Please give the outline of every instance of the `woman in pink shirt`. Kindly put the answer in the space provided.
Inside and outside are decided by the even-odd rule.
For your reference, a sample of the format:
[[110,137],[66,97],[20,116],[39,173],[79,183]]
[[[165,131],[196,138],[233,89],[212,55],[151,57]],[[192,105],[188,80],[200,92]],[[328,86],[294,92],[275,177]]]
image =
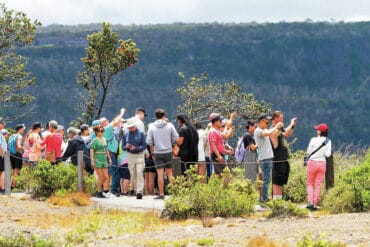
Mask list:
[[41,139],[40,134],[42,127],[40,122],[35,122],[32,126],[32,131],[29,136],[28,138],[29,152],[29,160],[32,165],[36,165],[37,162],[41,159],[42,155],[42,151],[44,148],[44,147],[41,143]]

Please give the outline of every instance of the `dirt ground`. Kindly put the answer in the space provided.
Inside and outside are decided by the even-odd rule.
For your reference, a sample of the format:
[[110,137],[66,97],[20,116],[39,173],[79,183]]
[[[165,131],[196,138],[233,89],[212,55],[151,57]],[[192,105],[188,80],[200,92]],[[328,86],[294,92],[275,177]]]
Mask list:
[[[329,215],[324,215],[319,212],[315,212],[307,218],[299,219],[294,218],[272,219],[253,216],[249,218],[232,218],[226,219],[220,218],[210,219],[213,223],[212,227],[203,227],[200,220],[192,220],[170,224],[160,230],[133,234],[125,234],[114,239],[89,240],[88,246],[144,246],[167,241],[171,247],[171,243],[180,242],[185,242],[189,246],[197,246],[196,239],[215,239],[213,246],[246,246],[249,240],[261,236],[265,236],[269,238],[292,246],[305,235],[310,234],[313,236],[320,234],[325,234],[325,238],[330,241],[339,241],[350,246],[370,246],[370,213],[360,213]],[[27,235],[36,234],[46,238],[59,236],[63,236],[68,229],[58,228],[51,226],[46,228],[41,225],[32,227],[22,224],[22,218],[30,216],[39,217],[56,214],[61,215],[80,214],[82,215],[96,207],[96,205],[85,207],[64,207],[54,206],[45,202],[36,201],[23,197],[16,197],[0,196],[0,236],[14,236],[19,232]]]

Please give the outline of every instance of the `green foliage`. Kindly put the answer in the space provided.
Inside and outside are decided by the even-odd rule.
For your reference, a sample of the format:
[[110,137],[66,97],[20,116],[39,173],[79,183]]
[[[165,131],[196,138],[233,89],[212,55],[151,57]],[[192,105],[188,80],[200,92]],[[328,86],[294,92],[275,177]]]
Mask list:
[[188,177],[186,178],[182,176],[175,178],[173,182],[169,185],[169,191],[171,196],[166,202],[166,207],[172,219],[179,219],[192,217],[215,216],[222,216],[222,217],[246,215],[252,213],[256,199],[255,191],[252,184],[248,181],[232,178],[229,170],[225,168],[222,179],[219,179],[214,176],[212,176],[208,184],[201,183],[201,177],[196,175],[196,170],[195,166],[187,171]]
[[84,191],[90,194],[91,196],[96,190],[96,178],[94,174],[84,173]]
[[306,209],[297,207],[297,205],[289,201],[279,200],[272,200],[272,201],[265,203],[270,207],[271,211],[268,216],[269,217],[271,218],[276,217],[306,217],[308,216],[308,212]]
[[259,102],[254,98],[253,94],[244,92],[242,88],[234,82],[216,83],[208,81],[208,76],[205,72],[199,76],[194,76],[186,80],[184,75],[180,72],[179,74],[185,85],[177,89],[176,93],[180,95],[182,102],[177,108],[178,112],[186,113],[192,120],[196,119],[208,122],[208,115],[212,112],[219,112],[226,116],[229,114],[231,109],[237,110],[247,116],[257,118],[261,113],[265,113],[269,111],[271,106],[263,101]]
[[14,53],[14,48],[26,45],[32,43],[35,37],[36,26],[41,24],[37,21],[31,22],[23,12],[15,12],[6,8],[5,4],[0,3],[0,8],[0,102],[2,106],[2,111],[6,110],[10,112],[13,116],[17,116],[17,107],[31,102],[34,98],[31,94],[25,92],[24,90],[35,83],[35,78],[30,78],[31,73],[26,71],[27,63],[27,59]]
[[[25,190],[31,189],[34,197],[48,197],[52,194],[55,193],[56,196],[63,196],[69,193],[77,190],[78,178],[77,171],[77,167],[72,164],[65,165],[64,163],[60,163],[56,165],[51,165],[49,161],[45,160],[40,160],[35,167],[24,166],[21,171],[20,176],[17,177],[17,187]],[[96,180],[95,176],[84,172],[84,186],[85,192],[92,194],[94,193],[96,184]]]
[[32,169],[31,176],[31,187],[33,190],[33,197],[49,197],[53,193],[59,190],[73,191],[76,190],[77,184],[77,168],[71,164],[67,165],[60,163],[56,165],[51,165],[49,161],[44,160],[40,160],[36,166]]
[[296,246],[299,247],[345,247],[346,245],[339,242],[331,242],[325,239],[324,235],[319,235],[315,237],[313,237],[309,235],[305,235],[300,241],[298,241]]
[[0,236],[0,246],[5,247],[51,247],[58,246],[56,242],[52,239],[48,240],[44,239],[37,235],[32,235],[31,238],[28,238],[21,233],[18,233],[17,236],[11,237],[4,237]]
[[[109,23],[103,23],[101,32],[95,32],[87,36],[88,42],[88,46],[86,49],[86,56],[81,59],[84,65],[84,71],[78,73],[77,79],[77,83],[87,90],[85,95],[80,95],[82,100],[81,105],[84,109],[83,117],[88,124],[93,120],[99,118],[103,110],[104,104],[115,75],[131,66],[138,61],[137,57],[140,51],[132,40],[120,40],[118,32],[113,32]],[[77,121],[82,121],[82,118]]]
[[302,152],[297,152],[292,155],[292,156],[289,161],[290,165],[290,169],[289,178],[287,185],[285,186],[284,187],[283,195],[285,199],[289,200],[295,203],[301,203],[305,202],[307,197],[306,184],[306,169],[303,165],[303,159],[304,153]]
[[367,156],[365,161],[361,165],[353,167],[339,175],[339,182],[329,191],[328,195],[324,197],[323,204],[324,208],[333,213],[354,212],[358,212],[365,211],[370,209],[370,150],[368,150]]

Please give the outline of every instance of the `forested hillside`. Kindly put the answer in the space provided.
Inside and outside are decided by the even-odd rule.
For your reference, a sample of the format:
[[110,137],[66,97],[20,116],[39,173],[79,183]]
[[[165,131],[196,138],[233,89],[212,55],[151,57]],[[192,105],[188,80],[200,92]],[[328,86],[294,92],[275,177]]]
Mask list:
[[[370,144],[369,108],[370,104],[370,21],[362,23],[290,23],[268,24],[182,24],[143,26],[113,26],[113,30],[120,33],[122,38],[134,40],[140,49],[139,62],[119,76],[109,97],[105,115],[111,119],[123,105],[128,108],[128,115],[132,115],[135,107],[140,105],[149,111],[147,122],[152,121],[152,111],[158,107],[164,107],[173,118],[180,100],[174,91],[184,83],[178,78],[178,72],[182,71],[187,76],[198,75],[203,72],[207,72],[210,79],[218,82],[235,81],[247,91],[253,93],[258,100],[263,100],[273,104],[273,110],[283,110],[287,123],[291,117],[298,117],[298,123],[295,134],[298,139],[295,149],[305,148],[309,140],[315,133],[312,126],[321,122],[327,122],[330,127],[330,135],[337,148],[345,143]],[[17,52],[29,58],[29,69],[37,79],[37,83],[30,91],[38,98],[35,102],[37,110],[25,118],[18,120],[30,125],[32,121],[55,119],[65,125],[80,115],[76,110],[76,72],[82,70],[81,58],[87,44],[86,35],[99,30],[101,25],[87,26],[47,26],[39,29],[34,46],[22,48]]]

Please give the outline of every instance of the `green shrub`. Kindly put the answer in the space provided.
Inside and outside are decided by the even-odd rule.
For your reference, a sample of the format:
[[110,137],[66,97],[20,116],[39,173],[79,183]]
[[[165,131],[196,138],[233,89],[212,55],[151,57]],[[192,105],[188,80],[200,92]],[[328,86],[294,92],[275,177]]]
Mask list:
[[366,159],[361,165],[354,167],[339,175],[339,179],[334,188],[330,189],[328,194],[324,197],[323,201],[323,205],[326,209],[332,213],[353,212],[358,212],[365,211],[370,209],[370,152],[368,152]]
[[33,197],[49,197],[55,190],[60,188],[56,188],[55,183],[58,181],[55,181],[54,170],[53,166],[51,165],[49,161],[44,160],[40,160],[36,166],[32,168],[31,173],[31,178],[30,182],[32,190],[32,193]]
[[[78,182],[77,167],[70,163],[71,164],[60,163],[56,165],[51,165],[49,161],[45,160],[40,160],[36,166],[32,167],[25,166],[21,171],[20,176],[17,177],[17,187],[24,189],[31,187],[33,198],[48,197],[54,193],[58,196],[62,196],[70,192],[76,191]],[[85,192],[91,194],[95,191],[96,183],[95,175],[91,175],[85,172],[84,175],[84,186]]]
[[296,152],[290,160],[290,170],[289,179],[287,184],[284,188],[283,194],[284,198],[291,201],[295,203],[300,203],[305,202],[306,198],[307,198],[306,181],[306,169],[303,165],[303,158],[304,154],[301,152]]
[[323,235],[320,235],[313,238],[309,235],[305,235],[300,241],[298,241],[296,246],[299,247],[345,247],[346,245],[339,242],[331,242],[327,241]]
[[84,191],[89,194],[92,195],[96,190],[96,178],[94,174],[92,174],[92,175],[86,172],[84,174]]
[[226,168],[222,179],[219,179],[214,176],[212,176],[208,184],[201,183],[201,177],[196,175],[196,168],[193,167],[187,171],[188,177],[186,178],[181,176],[174,179],[174,180],[169,186],[169,191],[171,196],[166,202],[166,209],[172,219],[181,219],[191,217],[216,216],[221,216],[225,217],[230,216],[238,216],[253,213],[254,205],[257,197],[253,185],[248,181],[235,178],[232,178],[229,170]]
[[266,203],[269,207],[271,210],[268,216],[268,217],[272,218],[273,217],[306,217],[308,216],[308,212],[306,209],[297,207],[297,205],[289,201],[279,200],[273,200],[271,201]]

